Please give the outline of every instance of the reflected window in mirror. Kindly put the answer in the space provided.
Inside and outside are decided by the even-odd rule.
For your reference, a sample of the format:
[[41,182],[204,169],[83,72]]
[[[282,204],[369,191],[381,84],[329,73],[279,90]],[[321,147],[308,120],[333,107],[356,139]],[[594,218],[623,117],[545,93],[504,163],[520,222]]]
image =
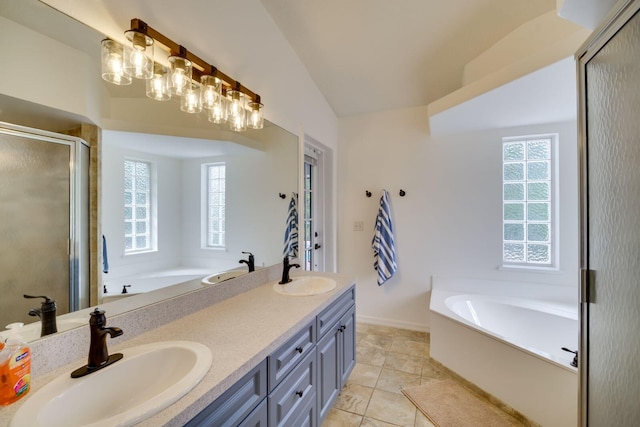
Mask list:
[[205,232],[206,238],[205,240],[207,248],[225,248],[225,218],[226,164],[223,162],[203,164],[203,173],[206,174],[206,198],[207,216]]
[[153,246],[154,235],[151,218],[152,218],[152,189],[154,184],[152,181],[152,162],[127,159],[124,162],[124,210],[125,232],[125,254],[144,252],[155,250]]

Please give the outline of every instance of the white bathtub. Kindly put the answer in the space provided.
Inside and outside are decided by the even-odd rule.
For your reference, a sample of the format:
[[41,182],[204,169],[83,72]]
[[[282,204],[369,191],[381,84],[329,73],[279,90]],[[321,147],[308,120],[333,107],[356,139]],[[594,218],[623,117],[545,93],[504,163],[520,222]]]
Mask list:
[[518,284],[489,281],[434,278],[430,306],[431,357],[504,402],[542,426],[561,427],[577,425],[578,380],[577,369],[571,366],[573,354],[562,351],[561,347],[577,349],[579,337],[577,291],[572,288],[535,284]]
[[[201,287],[200,281],[205,277],[213,273],[210,269],[184,268],[173,269],[110,279],[106,278],[102,281],[104,286],[103,293],[103,299],[105,302],[142,293],[146,293],[151,291],[176,285],[183,285],[180,287],[191,287],[194,289]],[[127,293],[122,293],[123,289],[126,289]]]

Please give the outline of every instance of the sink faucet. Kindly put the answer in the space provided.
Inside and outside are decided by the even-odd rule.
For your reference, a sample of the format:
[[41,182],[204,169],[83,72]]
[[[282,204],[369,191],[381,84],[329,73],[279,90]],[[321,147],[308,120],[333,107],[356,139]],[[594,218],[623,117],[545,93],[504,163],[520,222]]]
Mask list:
[[290,264],[289,262],[289,258],[290,257],[286,256],[283,259],[283,267],[282,280],[278,283],[283,285],[292,281],[292,280],[289,276],[289,272],[292,267],[299,268],[300,268],[300,264]]
[[116,353],[109,356],[106,342],[107,335],[113,338],[122,335],[123,331],[119,328],[115,327],[106,327],[106,317],[103,310],[95,309],[90,315],[90,346],[88,360],[88,364],[72,372],[70,377],[75,378],[84,376],[103,368],[123,358],[122,353]]
[[245,251],[241,252],[244,254],[248,254],[248,260],[244,260],[244,259],[239,260],[239,263],[244,263],[248,265],[248,271],[251,272],[255,271],[255,262],[253,254],[250,252],[243,252]]
[[43,298],[44,300],[41,304],[41,308],[31,308],[28,314],[31,316],[36,316],[40,318],[41,322],[41,337],[58,332],[57,331],[56,316],[56,302],[53,300],[46,296],[33,296],[24,294],[23,297],[28,299],[33,298]]

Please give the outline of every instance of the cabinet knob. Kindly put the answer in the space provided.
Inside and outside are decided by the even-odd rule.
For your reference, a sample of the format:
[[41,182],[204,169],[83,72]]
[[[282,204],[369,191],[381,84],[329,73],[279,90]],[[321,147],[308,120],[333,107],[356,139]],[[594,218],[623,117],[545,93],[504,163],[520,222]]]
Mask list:
[[299,353],[301,353],[299,354],[303,353],[303,348],[301,346],[297,346],[295,350]]
[[304,396],[303,395],[303,391],[301,390],[297,391],[294,393],[300,397]]
[[343,332],[346,328],[346,326],[345,325],[341,325],[339,329],[340,332]]

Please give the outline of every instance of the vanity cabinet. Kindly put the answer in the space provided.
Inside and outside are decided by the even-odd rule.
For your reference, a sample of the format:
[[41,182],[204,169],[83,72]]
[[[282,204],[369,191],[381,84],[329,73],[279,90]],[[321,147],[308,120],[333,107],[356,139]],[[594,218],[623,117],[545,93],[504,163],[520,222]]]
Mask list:
[[264,400],[267,395],[267,361],[264,360],[202,411],[187,423],[184,427],[231,427],[240,426],[255,427],[267,427],[266,418],[267,406]]
[[303,427],[319,427],[337,398],[338,394],[355,365],[355,286],[351,288],[309,322],[259,364],[188,423],[185,427]]
[[317,347],[318,363],[318,376],[317,401],[319,421],[320,425],[332,407],[355,365],[355,295],[353,289],[339,299],[336,303],[321,313],[317,318],[318,330],[322,330],[323,334],[319,335]]

